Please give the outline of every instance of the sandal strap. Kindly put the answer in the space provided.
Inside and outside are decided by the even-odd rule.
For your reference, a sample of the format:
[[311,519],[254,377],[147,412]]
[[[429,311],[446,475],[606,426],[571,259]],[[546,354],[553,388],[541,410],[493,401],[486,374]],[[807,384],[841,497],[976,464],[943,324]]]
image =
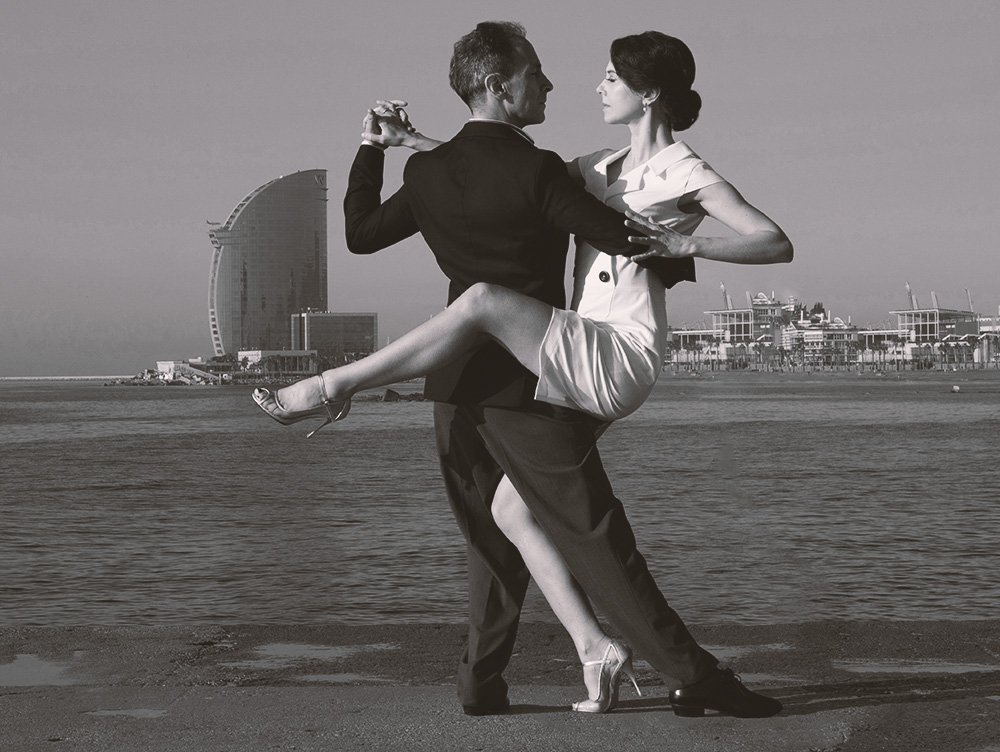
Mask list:
[[320,373],[315,377],[319,380],[320,386],[320,390],[323,397],[323,404],[329,404],[331,401],[328,395],[325,385],[325,381]]

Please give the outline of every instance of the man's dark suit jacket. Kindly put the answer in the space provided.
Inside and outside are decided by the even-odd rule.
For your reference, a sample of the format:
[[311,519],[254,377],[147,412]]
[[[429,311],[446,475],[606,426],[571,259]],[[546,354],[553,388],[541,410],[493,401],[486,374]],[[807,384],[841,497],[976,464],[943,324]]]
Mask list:
[[[450,281],[448,303],[477,282],[496,283],[560,308],[565,308],[564,274],[569,234],[575,234],[605,253],[630,256],[648,249],[629,243],[623,215],[601,203],[570,177],[562,160],[556,153],[536,148],[522,133],[508,125],[494,122],[470,121],[452,140],[426,152],[414,153],[406,163],[401,189],[381,204],[384,153],[377,148],[362,145],[352,166],[344,203],[348,249],[354,253],[373,253],[420,231]],[[498,344],[486,344],[466,357],[427,376],[424,395],[437,402],[527,408],[532,402],[537,379]],[[694,280],[694,261],[658,258],[643,264],[655,270],[669,287],[681,280]]]

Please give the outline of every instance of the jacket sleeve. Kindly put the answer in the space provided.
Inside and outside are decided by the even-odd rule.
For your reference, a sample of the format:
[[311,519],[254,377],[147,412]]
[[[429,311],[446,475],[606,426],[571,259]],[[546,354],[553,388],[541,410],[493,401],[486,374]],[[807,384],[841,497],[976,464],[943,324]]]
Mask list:
[[[571,178],[562,160],[555,153],[543,151],[543,160],[536,183],[539,203],[548,223],[585,240],[595,248],[609,255],[622,255],[628,257],[647,250],[646,246],[629,243],[628,238],[630,231],[624,226],[625,216],[604,204]],[[683,280],[695,281],[693,258],[673,259],[659,257],[636,262],[641,266],[653,270],[668,288]]]
[[547,223],[563,231],[582,237],[599,250],[610,255],[631,256],[644,250],[643,246],[631,244],[627,239],[628,231],[624,224],[624,216],[606,205],[589,193],[579,184],[572,180],[562,160],[552,152],[542,151],[543,158],[536,180],[537,200]]
[[412,215],[405,185],[383,203],[380,196],[383,183],[384,153],[381,149],[362,145],[359,150],[349,172],[348,187],[344,200],[345,228],[347,247],[352,254],[370,254],[396,243],[416,233],[419,229]]

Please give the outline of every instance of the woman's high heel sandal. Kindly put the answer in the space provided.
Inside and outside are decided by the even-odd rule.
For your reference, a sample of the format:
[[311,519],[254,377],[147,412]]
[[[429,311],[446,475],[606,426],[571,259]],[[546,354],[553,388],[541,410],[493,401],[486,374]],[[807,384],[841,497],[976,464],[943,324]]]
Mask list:
[[601,660],[584,662],[584,673],[592,672],[597,674],[598,694],[597,698],[592,698],[572,704],[572,710],[580,712],[595,713],[605,713],[613,709],[618,703],[619,688],[623,674],[630,679],[637,692],[641,696],[632,665],[631,650],[623,643],[613,640],[609,643]]
[[310,438],[322,428],[331,422],[343,419],[349,413],[351,406],[351,399],[331,400],[327,394],[324,380],[321,376],[317,376],[323,398],[322,403],[315,407],[300,411],[289,411],[279,403],[276,393],[266,388],[258,388],[253,391],[252,400],[268,415],[283,425],[290,425],[306,419],[325,415],[325,421],[318,427],[305,436]]

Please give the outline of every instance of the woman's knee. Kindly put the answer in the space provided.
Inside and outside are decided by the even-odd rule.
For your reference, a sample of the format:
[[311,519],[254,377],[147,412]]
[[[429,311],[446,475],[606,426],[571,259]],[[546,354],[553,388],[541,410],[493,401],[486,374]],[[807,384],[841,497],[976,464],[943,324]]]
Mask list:
[[491,507],[494,520],[499,528],[509,538],[533,522],[533,518],[527,507],[512,486],[502,483],[495,495]]
[[452,305],[461,307],[467,316],[488,316],[501,304],[510,291],[502,286],[483,282],[477,282],[467,289]]

